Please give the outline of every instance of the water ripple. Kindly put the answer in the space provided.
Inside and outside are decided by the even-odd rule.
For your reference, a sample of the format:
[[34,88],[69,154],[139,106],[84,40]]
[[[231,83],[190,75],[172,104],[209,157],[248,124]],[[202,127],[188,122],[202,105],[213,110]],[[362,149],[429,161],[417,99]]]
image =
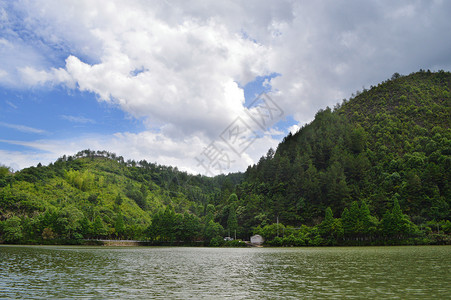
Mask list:
[[451,292],[449,288],[451,263],[450,247],[391,247],[339,248],[258,248],[233,249],[211,248],[162,248],[142,247],[130,248],[43,246],[0,246],[0,298],[122,298],[187,299],[227,299],[260,299],[339,298],[385,298],[389,297],[408,298],[451,298]]

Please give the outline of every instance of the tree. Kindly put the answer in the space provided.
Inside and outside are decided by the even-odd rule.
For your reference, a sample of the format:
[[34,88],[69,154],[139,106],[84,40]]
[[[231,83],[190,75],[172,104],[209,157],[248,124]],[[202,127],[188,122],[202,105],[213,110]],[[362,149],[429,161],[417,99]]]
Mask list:
[[11,171],[10,167],[5,166],[0,164],[0,178],[1,178],[9,174]]
[[355,236],[361,235],[363,232],[363,225],[361,217],[361,213],[359,205],[357,201],[354,201],[351,205],[350,212],[349,210],[350,219],[352,223],[352,234]]
[[229,234],[233,234],[238,228],[238,223],[237,219],[235,206],[232,203],[229,208],[229,213],[227,221],[227,229],[228,227]]
[[114,226],[116,236],[120,238],[123,238],[125,234],[125,224],[124,219],[121,213],[120,213],[116,215]]
[[55,238],[55,235],[52,229],[52,228],[47,227],[45,228],[44,229],[42,233],[42,238],[45,240],[51,240]]
[[238,202],[238,198],[236,194],[234,193],[230,194],[230,195],[227,202],[229,204],[236,204]]
[[171,242],[176,239],[181,221],[179,220],[180,216],[177,215],[172,207],[168,206],[163,210],[161,210],[155,214],[152,218],[152,223],[148,229],[148,234],[150,239],[156,241]]
[[204,231],[205,241],[206,241],[208,245],[212,239],[217,238],[221,238],[222,235],[224,230],[222,226],[218,223],[215,222],[211,220],[208,224],[206,224]]
[[332,208],[328,207],[325,212],[325,217],[322,223],[318,226],[319,232],[319,234],[323,237],[324,241],[326,244],[333,245],[337,243],[337,239],[342,237],[343,235],[343,229],[341,221],[342,220],[336,219],[333,216]]
[[80,234],[85,238],[92,237],[93,230],[92,225],[92,223],[85,215],[79,222],[80,229],[79,230]]
[[6,166],[0,165],[0,188],[6,186],[8,183],[7,176],[11,173],[11,169],[10,168]]
[[93,223],[92,224],[92,232],[93,236],[98,237],[96,238],[101,238],[105,237],[108,233],[107,227],[105,225],[102,219],[98,214],[95,218]]
[[378,220],[373,216],[372,216],[368,206],[366,202],[362,200],[360,210],[360,215],[363,228],[362,229],[362,233],[367,237],[371,236],[376,233]]
[[409,219],[407,215],[403,214],[398,201],[396,197],[394,197],[394,202],[393,207],[391,212],[387,210],[383,217],[381,221],[381,226],[383,230],[384,235],[390,237],[400,239],[411,235],[416,233],[418,229]]
[[115,199],[115,205],[119,207],[120,207],[123,202],[123,199],[120,193],[118,193]]
[[201,226],[199,218],[196,216],[187,212],[183,213],[183,218],[181,224],[180,230],[178,234],[179,235],[179,239],[186,242],[196,240],[200,233]]
[[332,211],[333,210],[329,207],[328,206],[325,212],[325,217],[323,221],[319,226],[319,230],[321,235],[324,237],[329,237],[333,234],[333,230],[334,220]]
[[[82,212],[76,207],[72,205],[70,205],[63,208],[59,211],[58,216],[56,223],[56,229],[58,233],[69,239],[77,237],[79,232],[80,222],[84,216]],[[75,232],[77,234],[74,236]]]
[[215,216],[215,212],[216,210],[214,205],[212,204],[208,204],[206,208],[206,213],[204,222],[207,224],[211,221],[213,221]]
[[401,77],[401,75],[397,72],[396,72],[391,76],[391,80],[395,80]]
[[354,233],[354,223],[352,219],[349,211],[348,208],[345,207],[342,213],[341,217],[344,235],[346,237],[351,237]]
[[285,225],[281,223],[275,223],[264,226],[264,227],[254,231],[255,234],[259,234],[263,236],[266,240],[271,240],[280,235],[283,235],[283,233],[285,229]]
[[2,238],[5,242],[10,243],[15,243],[21,240],[23,236],[22,230],[22,226],[21,224],[22,222],[20,218],[16,216],[14,216],[10,218],[3,222],[3,233]]

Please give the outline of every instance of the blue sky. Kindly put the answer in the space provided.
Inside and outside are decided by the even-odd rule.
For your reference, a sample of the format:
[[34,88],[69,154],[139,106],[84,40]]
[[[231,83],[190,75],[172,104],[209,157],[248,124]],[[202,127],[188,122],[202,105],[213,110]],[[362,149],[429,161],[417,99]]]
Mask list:
[[[286,134],[311,121],[319,109],[334,105],[358,90],[383,81],[396,72],[407,74],[422,69],[451,70],[451,40],[445,38],[451,30],[451,4],[447,1],[347,1],[345,5],[336,1],[313,2],[267,1],[190,2],[170,0],[164,1],[10,1],[0,0],[0,162],[16,170],[39,163],[48,164],[64,154],[69,155],[87,148],[114,152],[128,159],[145,160],[175,166],[193,173],[214,174],[219,172],[242,171],[279,143]],[[262,117],[262,107],[248,107],[261,92],[266,92],[278,115],[269,115],[263,127],[252,116]],[[206,159],[206,150],[214,149],[230,159],[229,164],[219,167],[217,161],[210,161],[208,171],[199,162],[199,158]],[[238,152],[224,136],[236,129],[240,140],[250,142]]]

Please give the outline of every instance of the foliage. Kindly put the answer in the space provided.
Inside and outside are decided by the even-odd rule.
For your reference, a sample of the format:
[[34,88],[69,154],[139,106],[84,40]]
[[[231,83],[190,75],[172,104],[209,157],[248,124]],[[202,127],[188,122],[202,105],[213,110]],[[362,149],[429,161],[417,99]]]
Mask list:
[[[334,212],[344,212],[342,228],[346,238],[354,238],[375,232],[379,220],[383,219],[387,210],[392,211],[394,197],[418,226],[430,220],[449,220],[451,203],[450,174],[451,158],[450,101],[451,73],[441,71],[436,73],[421,71],[407,76],[395,74],[392,78],[338,105],[333,109],[327,108],[318,112],[313,122],[303,127],[295,134],[288,134],[278,146],[276,151],[270,151],[246,171],[244,181],[236,189],[240,207],[244,207],[248,220],[240,224],[246,232],[259,225],[263,226],[278,219],[286,225],[297,226],[304,224],[315,226],[321,223],[327,206]],[[319,229],[325,232],[333,225],[327,222]],[[346,222],[349,214],[351,220],[360,220],[357,224]],[[358,217],[357,211],[363,215]]]

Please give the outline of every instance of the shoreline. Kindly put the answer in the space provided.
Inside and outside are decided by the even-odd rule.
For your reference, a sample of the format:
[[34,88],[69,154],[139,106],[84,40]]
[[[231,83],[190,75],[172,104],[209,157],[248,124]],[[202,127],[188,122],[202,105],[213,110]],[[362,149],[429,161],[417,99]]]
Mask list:
[[227,245],[209,246],[204,244],[204,242],[192,242],[188,243],[182,242],[157,242],[133,240],[53,240],[49,241],[30,241],[26,243],[4,243],[0,242],[0,246],[4,245],[17,246],[86,246],[118,247],[197,247],[203,247],[212,248],[216,247],[223,248],[306,248],[319,247],[323,248],[342,247],[380,247],[403,246],[447,246],[451,245],[451,241],[442,241],[442,243],[414,243],[406,241],[403,244],[400,240],[397,244],[393,241],[387,241],[386,243],[364,244],[351,244],[329,245],[274,245],[264,244],[260,245],[256,244],[252,244],[248,241],[242,241],[242,245],[238,246],[234,245]]

